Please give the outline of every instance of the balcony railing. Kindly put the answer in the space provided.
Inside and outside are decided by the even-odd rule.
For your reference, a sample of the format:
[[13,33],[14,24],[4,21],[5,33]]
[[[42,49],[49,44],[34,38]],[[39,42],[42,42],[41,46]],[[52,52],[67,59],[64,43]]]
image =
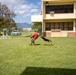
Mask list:
[[42,22],[42,15],[32,15],[31,17],[31,21],[34,22]]
[[46,14],[45,18],[43,19],[76,19],[75,14],[70,13],[68,14],[56,14],[52,13],[50,14]]

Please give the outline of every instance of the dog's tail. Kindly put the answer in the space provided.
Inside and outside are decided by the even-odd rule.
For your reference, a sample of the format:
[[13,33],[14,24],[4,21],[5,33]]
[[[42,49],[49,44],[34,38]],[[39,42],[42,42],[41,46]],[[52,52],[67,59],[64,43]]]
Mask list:
[[52,42],[50,39],[49,42]]

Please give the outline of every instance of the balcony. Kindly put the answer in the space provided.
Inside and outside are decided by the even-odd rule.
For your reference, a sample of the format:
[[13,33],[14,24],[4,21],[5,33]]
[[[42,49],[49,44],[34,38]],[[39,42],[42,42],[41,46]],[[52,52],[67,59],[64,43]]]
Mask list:
[[31,21],[34,22],[42,22],[42,15],[32,15],[31,17]]
[[43,19],[48,20],[53,20],[62,19],[66,19],[64,20],[69,19],[70,20],[75,19],[76,21],[76,18],[74,14],[70,13],[68,14],[46,14],[45,18]]

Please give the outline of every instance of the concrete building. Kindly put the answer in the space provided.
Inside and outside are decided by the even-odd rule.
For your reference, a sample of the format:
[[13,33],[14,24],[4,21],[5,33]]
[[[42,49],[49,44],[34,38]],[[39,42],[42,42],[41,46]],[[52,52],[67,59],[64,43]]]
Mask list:
[[34,23],[40,23],[42,26],[42,34],[47,37],[76,37],[76,0],[42,0],[42,14],[40,15],[32,15],[31,17],[31,21]]

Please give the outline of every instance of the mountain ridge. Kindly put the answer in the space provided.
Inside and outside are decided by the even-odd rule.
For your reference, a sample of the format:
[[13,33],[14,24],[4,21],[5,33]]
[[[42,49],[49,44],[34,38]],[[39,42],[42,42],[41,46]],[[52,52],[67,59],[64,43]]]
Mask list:
[[33,26],[31,24],[27,23],[16,23],[16,26],[20,28],[31,28]]

